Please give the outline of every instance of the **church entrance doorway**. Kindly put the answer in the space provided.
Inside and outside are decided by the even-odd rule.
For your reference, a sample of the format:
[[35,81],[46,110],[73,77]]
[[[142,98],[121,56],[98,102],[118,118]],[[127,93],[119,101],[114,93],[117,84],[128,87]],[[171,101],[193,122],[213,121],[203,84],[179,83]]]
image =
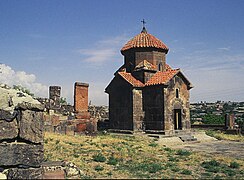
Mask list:
[[174,109],[174,129],[177,130],[182,130],[182,122],[181,109]]

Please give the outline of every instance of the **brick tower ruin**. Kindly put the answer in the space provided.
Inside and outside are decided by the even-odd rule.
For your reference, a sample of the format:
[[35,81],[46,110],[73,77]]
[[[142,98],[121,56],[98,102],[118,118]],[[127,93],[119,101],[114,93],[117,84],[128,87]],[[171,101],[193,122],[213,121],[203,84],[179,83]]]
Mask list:
[[90,115],[88,111],[88,90],[89,84],[85,83],[77,82],[75,83],[74,92],[74,107],[77,119],[89,119],[90,117]]

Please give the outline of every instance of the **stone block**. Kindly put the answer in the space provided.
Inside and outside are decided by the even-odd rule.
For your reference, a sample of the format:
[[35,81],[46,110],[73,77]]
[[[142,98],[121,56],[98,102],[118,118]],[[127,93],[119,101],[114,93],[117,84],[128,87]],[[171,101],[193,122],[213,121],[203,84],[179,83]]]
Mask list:
[[41,168],[30,168],[26,169],[18,168],[10,168],[8,172],[7,179],[43,179],[43,169]]
[[25,111],[21,111],[21,116],[19,122],[19,137],[31,142],[35,143],[39,143],[43,142],[43,133],[44,125],[43,116],[43,112],[37,112],[29,110],[23,110]]
[[88,112],[79,112],[79,113],[75,115],[76,119],[90,119],[90,113]]
[[45,107],[43,104],[35,104],[24,102],[19,104],[16,106],[16,109],[25,110],[42,111],[44,111]]
[[75,83],[74,94],[74,107],[76,112],[88,111],[88,90],[89,84],[77,82]]
[[13,139],[17,137],[18,135],[18,130],[17,121],[16,119],[12,120],[14,121],[8,122],[4,120],[0,120],[0,141],[6,139]]
[[65,174],[64,170],[56,170],[52,171],[48,171],[44,173],[43,178],[44,179],[65,179]]
[[60,123],[59,116],[55,115],[52,115],[51,117],[51,121],[53,126],[58,126]]
[[66,133],[64,134],[69,135],[74,135],[74,131],[75,127],[72,125],[68,125],[70,126],[66,126]]
[[44,151],[43,149],[43,145],[33,145],[22,143],[3,143],[1,144],[0,145],[0,166],[15,166],[19,165],[35,167],[39,167],[41,162],[43,161],[43,155]]

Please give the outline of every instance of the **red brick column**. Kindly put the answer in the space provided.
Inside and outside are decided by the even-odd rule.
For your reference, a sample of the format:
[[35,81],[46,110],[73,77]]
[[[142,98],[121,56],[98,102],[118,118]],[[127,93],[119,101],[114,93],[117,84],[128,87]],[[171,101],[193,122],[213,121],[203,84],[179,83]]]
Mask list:
[[76,118],[79,119],[89,119],[90,117],[90,115],[88,111],[88,90],[89,84],[85,83],[77,82],[75,83],[74,92],[74,107],[76,114]]

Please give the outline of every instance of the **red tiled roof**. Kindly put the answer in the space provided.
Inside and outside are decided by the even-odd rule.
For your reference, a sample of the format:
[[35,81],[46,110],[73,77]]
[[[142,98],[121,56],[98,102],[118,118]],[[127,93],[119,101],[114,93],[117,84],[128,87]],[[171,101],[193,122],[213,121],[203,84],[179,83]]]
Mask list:
[[165,64],[165,69],[166,71],[170,70],[174,70],[167,64]]
[[122,72],[118,72],[118,74],[122,77],[128,82],[135,87],[143,87],[144,85],[142,82],[134,78],[131,74],[132,73]]
[[139,87],[150,86],[154,85],[165,84],[169,82],[179,71],[180,73],[180,69],[173,69],[168,65],[166,63],[166,68],[167,70],[163,72],[159,71],[154,74],[151,78],[151,79],[146,82],[145,84],[138,80],[134,77],[133,77],[131,73],[123,72],[118,72],[119,75],[134,87]]
[[144,32],[142,31],[141,33],[137,35],[133,38],[127,42],[121,50],[121,52],[132,48],[150,47],[152,47],[167,50],[167,51],[169,50],[167,46],[160,40],[152,35],[146,32]]
[[153,75],[151,79],[148,81],[147,82],[145,85],[148,86],[153,85],[164,84],[166,83],[176,75],[179,71],[179,69],[174,69],[176,70],[171,70],[165,71],[163,72],[159,71]]

